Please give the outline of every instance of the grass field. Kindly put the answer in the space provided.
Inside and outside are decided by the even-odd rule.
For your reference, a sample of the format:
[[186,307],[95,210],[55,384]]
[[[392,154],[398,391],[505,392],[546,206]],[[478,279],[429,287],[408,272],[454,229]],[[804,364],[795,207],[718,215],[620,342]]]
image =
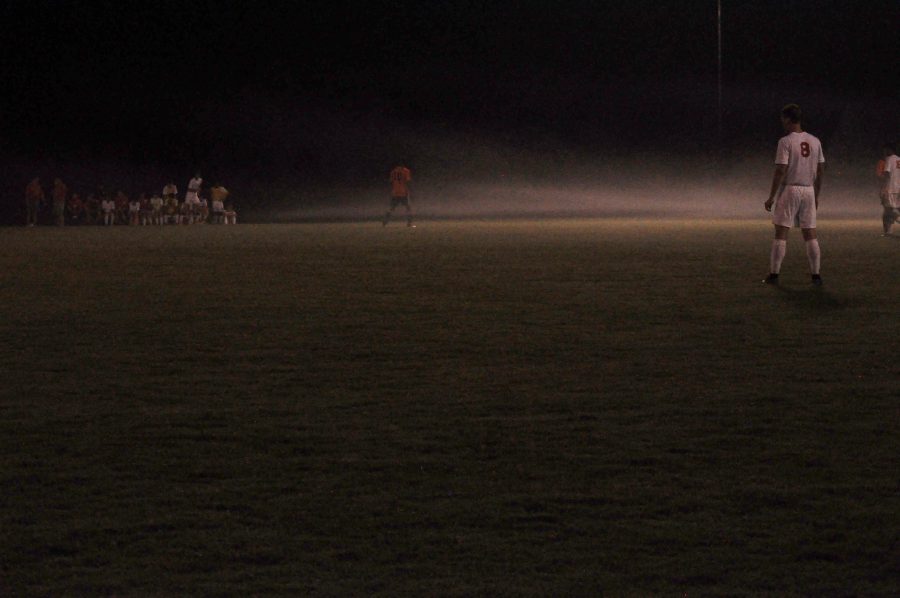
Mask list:
[[507,222],[423,222],[415,230],[369,223],[138,228],[0,229],[0,506],[0,595],[691,595],[896,595],[900,590],[900,326],[897,239],[881,238],[876,220],[821,222],[824,289],[809,286],[803,241],[793,232],[779,288],[764,286],[771,232],[766,222],[600,220]]

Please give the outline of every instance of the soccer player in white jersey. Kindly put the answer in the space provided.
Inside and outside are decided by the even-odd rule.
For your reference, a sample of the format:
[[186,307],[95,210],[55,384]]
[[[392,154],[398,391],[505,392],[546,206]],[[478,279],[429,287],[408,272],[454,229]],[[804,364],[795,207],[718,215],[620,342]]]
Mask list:
[[881,195],[882,205],[884,209],[883,216],[883,236],[889,236],[893,225],[900,217],[900,158],[896,154],[895,148],[890,144],[885,144],[883,149],[884,159],[884,172],[882,176],[884,180]]
[[101,207],[103,215],[103,221],[105,226],[109,226],[114,223],[115,215],[115,202],[110,197],[104,197],[101,203]]
[[133,199],[129,201],[128,208],[129,217],[128,220],[128,224],[133,226],[140,224],[140,214],[141,204],[140,199]]
[[177,187],[172,181],[163,187],[162,196],[164,201],[169,199],[170,197],[175,198],[178,192]]
[[769,284],[777,284],[782,263],[785,256],[788,232],[792,226],[799,226],[806,244],[806,248],[813,285],[821,286],[820,266],[821,256],[816,231],[816,217],[825,161],[820,141],[814,136],[802,131],[800,107],[795,104],[789,104],[782,109],[781,116],[782,125],[787,135],[780,139],[777,148],[773,178],[769,198],[764,204],[766,211],[771,211],[775,233],[770,256],[770,273],[764,281]]
[[199,194],[201,190],[203,181],[200,172],[197,172],[193,178],[189,181],[184,203],[185,213],[185,217],[188,224],[193,224],[198,207],[200,202],[199,198]]

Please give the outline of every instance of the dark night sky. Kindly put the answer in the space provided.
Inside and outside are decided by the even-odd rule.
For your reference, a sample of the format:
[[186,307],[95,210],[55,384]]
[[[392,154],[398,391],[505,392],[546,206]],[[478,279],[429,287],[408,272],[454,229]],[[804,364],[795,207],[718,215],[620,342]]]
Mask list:
[[[242,163],[278,163],[261,159],[267,141],[253,131],[268,130],[274,118],[299,131],[281,162],[296,160],[292,167],[317,173],[317,153],[329,135],[346,138],[350,130],[368,123],[440,126],[482,133],[525,145],[560,144],[588,152],[666,143],[705,144],[715,132],[716,80],[716,1],[406,2],[236,3],[206,2],[20,1],[3,3],[2,157],[6,160],[83,160],[113,156],[132,164],[207,163],[215,147]],[[773,136],[775,124],[760,133],[758,115],[771,119],[784,100],[824,97],[818,116],[822,128],[845,101],[861,98],[897,98],[898,76],[894,58],[900,53],[900,3],[895,0],[847,1],[724,1],[726,126],[735,139]]]

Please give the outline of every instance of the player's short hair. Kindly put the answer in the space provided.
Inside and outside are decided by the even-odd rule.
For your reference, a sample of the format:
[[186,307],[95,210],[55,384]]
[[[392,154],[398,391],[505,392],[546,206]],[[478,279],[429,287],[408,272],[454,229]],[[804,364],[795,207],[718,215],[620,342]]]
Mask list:
[[785,105],[781,112],[782,117],[786,118],[792,123],[799,123],[801,120],[801,116],[802,116],[800,107],[796,104],[791,104]]

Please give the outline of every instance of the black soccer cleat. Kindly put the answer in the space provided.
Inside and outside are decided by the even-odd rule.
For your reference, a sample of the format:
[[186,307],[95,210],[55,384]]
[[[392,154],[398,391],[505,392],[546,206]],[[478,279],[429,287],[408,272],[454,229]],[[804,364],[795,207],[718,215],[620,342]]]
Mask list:
[[779,281],[779,275],[776,273],[770,273],[762,282],[766,284],[777,285]]
[[824,284],[823,283],[821,276],[817,274],[813,274],[811,278],[811,281],[814,286],[820,287]]

